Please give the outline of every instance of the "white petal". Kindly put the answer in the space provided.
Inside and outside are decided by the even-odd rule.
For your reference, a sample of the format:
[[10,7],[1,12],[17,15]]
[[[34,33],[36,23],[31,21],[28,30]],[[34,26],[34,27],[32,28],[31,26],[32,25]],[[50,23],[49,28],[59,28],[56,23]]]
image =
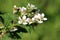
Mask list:
[[24,21],[26,18],[25,14],[22,18]]
[[22,22],[20,21],[18,21],[18,24],[22,24]]
[[39,14],[38,12],[38,16],[42,16]]
[[13,30],[16,31],[18,29],[16,28]]
[[30,18],[27,18],[26,21],[29,22]]
[[36,5],[31,4],[31,9],[36,9],[38,8],[34,6]]
[[35,21],[35,18],[32,18],[32,21]]
[[19,17],[19,20],[21,20],[21,17]]
[[27,22],[23,22],[23,25],[27,25]]
[[32,24],[34,22],[29,22],[29,24]]
[[16,28],[12,30],[10,30],[11,32],[14,31],[19,30]]
[[45,15],[46,14],[42,13],[41,16],[44,17]]
[[43,21],[38,21],[38,23],[43,23]]
[[38,18],[38,15],[35,15],[34,18]]
[[31,7],[34,8],[35,6],[36,5],[32,5],[31,3]]
[[43,18],[43,20],[47,20],[47,18]]
[[16,5],[14,5],[14,8],[16,8]]
[[29,6],[30,6],[29,2],[28,5]]
[[26,11],[26,9],[27,8],[23,7],[22,6],[21,11]]

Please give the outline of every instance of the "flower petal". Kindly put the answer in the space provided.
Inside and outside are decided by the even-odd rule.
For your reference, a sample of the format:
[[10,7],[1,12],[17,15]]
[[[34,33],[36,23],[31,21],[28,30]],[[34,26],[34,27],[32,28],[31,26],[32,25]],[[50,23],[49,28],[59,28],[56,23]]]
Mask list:
[[12,29],[14,30],[10,30],[10,32],[12,32],[18,30],[17,28]]
[[36,6],[32,4],[31,3],[31,7],[34,8]]
[[32,21],[35,21],[35,18],[32,18]]
[[27,18],[26,21],[29,22],[30,18]]
[[43,21],[38,21],[38,23],[43,23]]
[[38,15],[34,15],[34,18],[38,18]]
[[29,22],[29,24],[32,24],[34,22]]
[[16,8],[16,5],[14,5],[14,8]]
[[24,21],[26,18],[25,14],[22,18]]
[[21,20],[21,17],[17,18],[20,20]]
[[30,6],[30,4],[28,3],[29,8]]
[[22,24],[22,22],[20,21],[18,21],[18,24]]
[[43,18],[43,20],[47,20],[47,18]]
[[23,22],[23,25],[27,25],[28,23],[27,22]]
[[46,14],[42,13],[41,16],[44,17],[45,15]]

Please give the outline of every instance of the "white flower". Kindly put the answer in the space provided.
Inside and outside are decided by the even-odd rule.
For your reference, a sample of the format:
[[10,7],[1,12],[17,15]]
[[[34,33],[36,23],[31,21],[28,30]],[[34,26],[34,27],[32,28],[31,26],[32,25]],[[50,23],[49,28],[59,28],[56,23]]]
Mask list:
[[34,15],[35,20],[36,19],[40,18],[41,15],[38,13]]
[[21,12],[25,12],[27,9],[25,7],[21,7],[23,8],[20,8]]
[[13,14],[17,12],[18,10],[20,12],[21,7],[17,7],[15,4],[13,7]]
[[21,7],[23,8],[20,8],[21,15],[26,15],[26,13],[27,9],[25,7]]
[[[23,7],[17,7],[21,10],[18,11],[21,12],[21,17],[19,17],[18,23],[21,24],[25,25],[34,23],[35,22],[40,23],[44,23],[42,22],[47,20],[47,18],[43,17],[46,15],[44,13],[40,14],[40,12],[39,14],[40,10],[37,10],[34,15],[34,12],[31,12],[32,16],[30,19],[30,17],[28,18],[25,16],[27,15],[31,16],[27,13],[30,11],[34,9],[36,9],[38,8],[34,6],[36,5],[30,4],[28,2],[27,8]],[[16,8],[16,5],[13,7]]]
[[23,18],[19,17],[19,19],[18,23],[21,24],[25,25],[28,24],[26,20],[27,19],[25,15],[23,16],[21,17]]
[[30,24],[34,23],[33,22],[31,18],[27,18],[26,21]]
[[42,14],[38,13],[34,15],[35,20],[39,23],[43,23],[43,19],[45,21],[48,19],[43,17],[46,15],[43,13]]
[[28,23],[31,24],[33,23],[32,19],[30,18]]
[[17,12],[16,8],[13,8],[13,14]]
[[16,5],[14,5],[13,10],[13,14],[17,12],[17,8]]
[[18,21],[19,19],[18,24],[22,24],[22,21],[20,20],[22,20],[20,16],[18,19]]
[[25,15],[22,17],[22,24],[24,25],[28,24],[26,20],[27,19]]
[[38,8],[34,6],[36,5],[30,4],[28,3],[27,7],[28,5],[28,9],[36,9]]

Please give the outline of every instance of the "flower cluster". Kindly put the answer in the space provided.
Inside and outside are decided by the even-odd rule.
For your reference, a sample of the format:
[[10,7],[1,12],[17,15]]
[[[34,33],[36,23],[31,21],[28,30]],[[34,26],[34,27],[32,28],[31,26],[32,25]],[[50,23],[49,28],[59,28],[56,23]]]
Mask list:
[[[5,36],[6,33],[11,33],[13,35],[20,30],[20,32],[24,32],[21,30],[26,30],[26,29],[22,27],[21,28],[19,24],[25,25],[24,26],[28,24],[30,28],[29,31],[30,31],[31,27],[30,26],[30,24],[39,23],[44,23],[42,22],[47,20],[47,18],[46,18],[44,13],[40,13],[40,10],[38,9],[37,8],[35,5],[27,3],[29,4],[25,7],[18,7],[15,5],[14,4],[13,10],[13,14],[15,14],[16,14],[18,21],[16,20],[11,20],[11,23],[6,24],[8,25],[3,25],[5,24],[1,21],[0,22],[0,37],[1,39],[4,35]],[[0,17],[2,21],[4,19],[0,16]],[[17,16],[17,14],[18,14],[18,15]],[[14,15],[14,16],[15,16],[16,15]],[[17,25],[17,23],[18,23],[18,24]],[[35,25],[34,24],[34,26],[35,26]],[[8,27],[7,28],[7,26],[8,26]],[[14,35],[14,37],[15,37],[15,36]]]
[[18,24],[22,24],[25,25],[35,23],[44,23],[42,22],[47,20],[47,18],[45,18],[45,14],[44,13],[40,13],[40,9],[39,11],[36,6],[32,4],[30,4],[28,3],[27,7],[16,7],[16,6],[15,4],[13,10],[13,14],[14,14],[18,12],[20,12],[20,14],[18,18]]

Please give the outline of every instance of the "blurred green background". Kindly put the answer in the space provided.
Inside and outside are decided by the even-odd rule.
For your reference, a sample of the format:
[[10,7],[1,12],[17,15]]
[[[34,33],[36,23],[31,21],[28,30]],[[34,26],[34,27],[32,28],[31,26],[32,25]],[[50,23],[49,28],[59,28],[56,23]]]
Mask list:
[[[14,5],[21,6],[25,6],[29,3],[36,5],[36,8],[37,6],[39,10],[40,8],[41,12],[44,12],[46,16],[44,16],[48,18],[48,20],[47,21],[43,23],[38,25],[35,29],[36,30],[31,30],[31,33],[22,33],[18,34],[23,38],[19,39],[14,39],[15,40],[60,40],[60,0],[0,0],[0,12],[5,13],[4,15],[0,15],[1,16],[4,18],[5,23],[4,23],[7,27],[9,25],[10,21],[10,20],[16,18],[12,15],[13,13],[12,14],[13,6]],[[9,34],[6,34],[6,36],[1,40],[14,40],[12,39],[11,39],[7,36]]]

